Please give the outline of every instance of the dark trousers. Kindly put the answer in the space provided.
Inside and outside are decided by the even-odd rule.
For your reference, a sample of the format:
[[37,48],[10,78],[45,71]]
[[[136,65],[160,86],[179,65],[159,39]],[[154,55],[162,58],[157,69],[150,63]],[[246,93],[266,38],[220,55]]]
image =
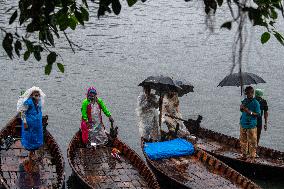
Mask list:
[[257,146],[259,143],[260,137],[262,129],[262,125],[258,125],[257,128]]

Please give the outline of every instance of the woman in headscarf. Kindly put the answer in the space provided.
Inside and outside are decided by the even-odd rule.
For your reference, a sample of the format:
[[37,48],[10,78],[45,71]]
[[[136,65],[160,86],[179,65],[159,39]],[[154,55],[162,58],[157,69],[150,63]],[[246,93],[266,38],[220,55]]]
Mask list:
[[179,105],[178,93],[174,92],[170,92],[166,94],[165,94],[163,102],[163,122],[165,122],[168,128],[169,132],[175,132],[177,125],[179,126],[179,129],[177,133],[179,137],[185,137],[190,135],[190,134],[187,130],[183,122],[179,120],[164,115],[166,114],[177,117],[178,118],[182,118]]
[[81,111],[82,115],[81,132],[82,130],[82,140],[84,144],[86,144],[87,147],[91,147],[91,145],[98,145],[103,144],[107,141],[107,137],[105,133],[104,124],[103,126],[101,111],[108,117],[110,122],[114,122],[113,118],[112,118],[111,114],[105,105],[104,101],[100,98],[97,97],[97,91],[94,87],[90,87],[87,92],[87,98],[83,100],[82,105]]
[[151,93],[151,88],[147,86],[143,87],[144,92],[138,96],[137,113],[137,115],[139,119],[138,123],[140,135],[147,140],[151,140],[158,141],[160,137],[158,123],[158,111],[157,109],[159,104],[155,95]]
[[29,163],[31,164],[36,159],[35,154],[35,150],[39,149],[43,144],[43,137],[42,114],[42,107],[44,104],[44,99],[45,95],[39,87],[37,87],[33,86],[33,87],[29,89],[21,96],[20,97],[17,104],[17,112],[20,113],[22,121],[21,140],[22,145],[26,150],[30,151],[29,156]]

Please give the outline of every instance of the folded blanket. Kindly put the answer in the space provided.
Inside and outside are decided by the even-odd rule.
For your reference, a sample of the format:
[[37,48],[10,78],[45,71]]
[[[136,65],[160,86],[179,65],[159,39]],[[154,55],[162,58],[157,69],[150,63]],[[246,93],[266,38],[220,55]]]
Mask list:
[[144,150],[147,155],[151,160],[155,160],[167,158],[183,156],[188,155],[192,155],[194,152],[194,148],[193,144],[183,139],[178,138],[173,140],[161,142],[155,142],[151,143],[149,142],[144,144]]

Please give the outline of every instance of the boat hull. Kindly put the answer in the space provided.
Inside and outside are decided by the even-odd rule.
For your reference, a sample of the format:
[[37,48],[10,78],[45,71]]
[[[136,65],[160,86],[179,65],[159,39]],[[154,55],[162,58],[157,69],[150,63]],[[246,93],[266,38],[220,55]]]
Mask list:
[[[68,161],[72,169],[73,173],[77,178],[84,188],[114,188],[118,187],[125,188],[129,187],[140,188],[138,187],[145,188],[160,189],[159,185],[154,175],[151,170],[147,167],[145,163],[134,151],[121,141],[116,138],[114,142],[112,147],[103,146],[90,149],[86,148],[83,144],[81,138],[81,131],[78,131],[74,136],[69,145],[67,152]],[[120,152],[120,161],[111,156],[112,148],[117,148]]]
[[239,139],[210,130],[202,127],[198,123],[194,124],[189,124],[193,121],[189,122],[184,122],[189,132],[197,137],[197,146],[202,149],[219,159],[246,176],[253,178],[262,179],[274,179],[283,178],[284,172],[284,153],[276,150],[264,147],[258,146],[257,151],[258,157],[255,162],[244,161],[240,159],[241,154],[240,145]]
[[[194,155],[190,156],[186,156],[175,158],[170,158],[159,160],[151,160],[147,155],[144,150],[144,141],[145,140],[141,139],[141,146],[147,162],[150,167],[156,175],[160,183],[160,185],[166,188],[180,188],[184,189],[193,188],[199,188],[197,187],[207,188],[261,188],[250,180],[228,166],[226,164],[215,158],[206,152],[200,149],[196,148]],[[162,185],[166,183],[166,186]]]
[[[22,147],[20,139],[21,135],[21,119],[16,116],[0,131],[0,138],[5,140],[8,136],[12,136],[14,138],[19,138],[6,150],[2,148],[0,153],[1,159],[1,164],[0,177],[2,188],[37,188],[35,187],[42,188],[64,188],[65,179],[64,166],[64,159],[62,154],[57,143],[50,133],[46,129],[44,136],[44,146],[35,152],[40,157],[38,162],[34,164],[32,172],[26,172],[24,168],[25,162],[27,162],[29,152]],[[47,116],[43,116],[43,125],[47,126]]]

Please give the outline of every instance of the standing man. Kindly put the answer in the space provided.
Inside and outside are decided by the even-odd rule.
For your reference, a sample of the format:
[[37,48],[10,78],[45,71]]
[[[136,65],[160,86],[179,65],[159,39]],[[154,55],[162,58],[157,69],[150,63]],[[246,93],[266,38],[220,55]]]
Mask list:
[[257,140],[257,117],[260,116],[260,105],[258,101],[253,97],[254,95],[254,91],[253,87],[249,86],[245,88],[245,93],[246,97],[242,102],[240,106],[240,111],[242,112],[240,120],[240,141],[242,157],[240,158],[245,161],[248,157],[250,161],[254,161],[256,156]]
[[258,102],[259,102],[260,106],[261,114],[257,119],[257,146],[259,143],[260,137],[262,129],[262,117],[264,114],[264,121],[265,121],[264,125],[264,129],[266,132],[267,128],[268,114],[268,107],[267,102],[266,100],[262,98],[263,94],[263,91],[260,89],[256,89],[255,92],[255,97]]

